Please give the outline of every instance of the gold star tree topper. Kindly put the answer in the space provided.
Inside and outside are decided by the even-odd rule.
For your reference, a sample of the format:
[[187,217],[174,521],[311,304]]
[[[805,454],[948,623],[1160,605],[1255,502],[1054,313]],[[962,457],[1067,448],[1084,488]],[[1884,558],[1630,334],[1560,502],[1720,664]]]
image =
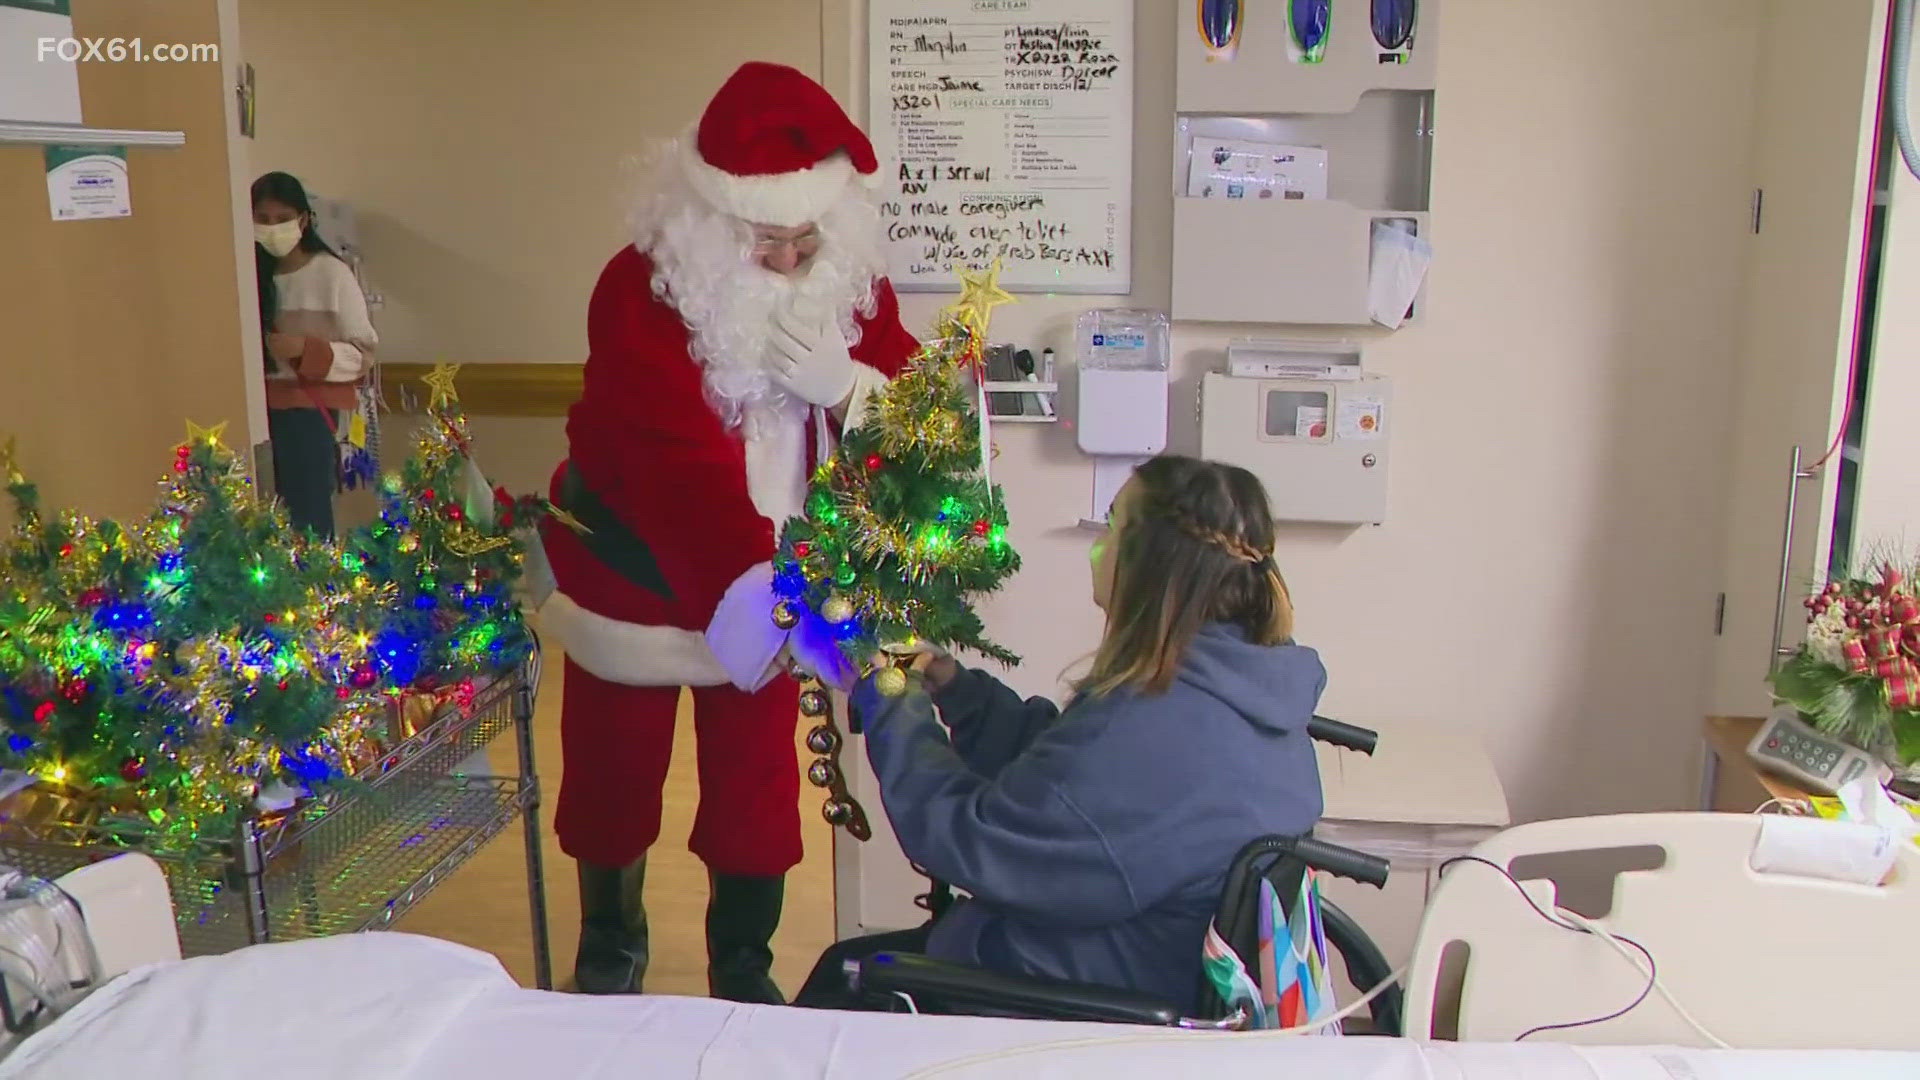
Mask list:
[[1002,270],[1002,263],[997,259],[990,267],[980,271],[959,270],[963,288],[961,298],[947,310],[980,334],[984,334],[990,322],[992,310],[1001,305],[1016,302],[1015,298],[998,284],[998,278]]
[[187,428],[187,440],[190,445],[207,444],[220,445],[229,422],[223,421],[209,427],[204,427],[189,419],[186,424]]
[[455,381],[461,366],[457,364],[437,363],[431,372],[421,379],[430,388],[429,408],[436,409],[454,404],[459,401]]

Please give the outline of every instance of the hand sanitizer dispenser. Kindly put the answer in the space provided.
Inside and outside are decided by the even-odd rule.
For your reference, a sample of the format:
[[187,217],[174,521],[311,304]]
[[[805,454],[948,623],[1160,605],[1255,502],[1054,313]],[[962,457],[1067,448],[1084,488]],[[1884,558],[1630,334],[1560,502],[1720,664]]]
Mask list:
[[1088,523],[1104,522],[1112,500],[1137,465],[1166,449],[1168,420],[1167,407],[1170,342],[1170,323],[1166,313],[1131,309],[1097,309],[1082,313],[1076,324],[1076,351],[1079,375],[1078,443],[1081,450],[1093,458],[1094,476]]

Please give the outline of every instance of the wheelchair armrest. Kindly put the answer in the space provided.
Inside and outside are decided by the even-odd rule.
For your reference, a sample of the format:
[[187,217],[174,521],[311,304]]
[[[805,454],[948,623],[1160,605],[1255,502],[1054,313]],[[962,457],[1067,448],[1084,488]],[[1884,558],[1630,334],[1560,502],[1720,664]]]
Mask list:
[[1165,1026],[1177,1026],[1182,1012],[1170,1003],[1142,993],[1037,976],[1014,976],[942,961],[918,954],[882,952],[847,965],[857,990],[871,994],[899,993],[938,1003],[942,1012],[1060,1021],[1084,1021]]

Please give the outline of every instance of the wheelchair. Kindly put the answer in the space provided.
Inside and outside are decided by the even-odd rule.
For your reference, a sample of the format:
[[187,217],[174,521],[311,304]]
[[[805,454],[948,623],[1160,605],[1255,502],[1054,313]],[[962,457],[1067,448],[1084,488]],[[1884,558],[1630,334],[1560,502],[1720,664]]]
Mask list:
[[[1245,1013],[1231,1008],[1203,978],[1201,1016],[1185,1016],[1183,1007],[1141,992],[1051,978],[1003,974],[908,953],[882,952],[845,963],[846,985],[876,1007],[944,1014],[1061,1021],[1095,1022],[1238,1031],[1249,1022]],[[1389,863],[1383,858],[1318,840],[1309,835],[1260,837],[1243,846],[1229,867],[1213,927],[1244,963],[1257,955],[1262,879],[1271,883],[1290,917],[1302,877],[1311,868],[1380,888],[1388,881]],[[1329,948],[1340,955],[1351,983],[1364,992],[1385,983],[1393,973],[1379,947],[1351,917],[1322,897],[1321,914]],[[1313,739],[1370,755],[1378,744],[1377,732],[1315,715],[1308,726]],[[1389,985],[1370,1002],[1369,1034],[1398,1035],[1402,1032],[1403,990]],[[951,887],[934,879],[931,890],[916,900],[935,920],[954,902]],[[1259,981],[1259,964],[1246,962],[1248,975]]]

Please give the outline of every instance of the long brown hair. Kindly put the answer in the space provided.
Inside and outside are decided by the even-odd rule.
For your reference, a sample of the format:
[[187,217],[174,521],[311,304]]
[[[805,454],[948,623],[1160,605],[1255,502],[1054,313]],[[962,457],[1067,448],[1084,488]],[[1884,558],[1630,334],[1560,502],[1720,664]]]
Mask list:
[[1169,689],[1195,636],[1205,624],[1220,622],[1236,626],[1252,644],[1277,645],[1292,640],[1294,613],[1288,588],[1273,560],[1275,533],[1269,502],[1259,479],[1239,467],[1178,456],[1161,456],[1136,469],[1126,516],[1111,540],[1114,572],[1106,630],[1088,674],[1076,685],[1079,693],[1097,697],[1123,687],[1154,695]]

